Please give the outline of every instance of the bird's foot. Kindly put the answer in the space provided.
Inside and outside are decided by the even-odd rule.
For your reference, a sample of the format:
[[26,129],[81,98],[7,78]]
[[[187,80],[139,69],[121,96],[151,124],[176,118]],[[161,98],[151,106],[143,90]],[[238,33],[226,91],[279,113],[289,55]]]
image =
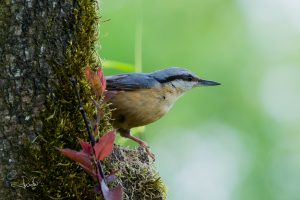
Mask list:
[[141,147],[145,150],[149,157],[150,156],[153,160],[154,162],[155,160],[155,156],[151,151],[150,146],[149,148],[148,144],[143,141],[139,141],[141,142],[138,142]]
[[139,144],[153,160],[154,162],[155,160],[155,155],[151,152],[150,148],[147,143],[140,139],[131,135],[129,130],[125,129],[118,129],[119,133],[120,131],[121,136],[132,140]]

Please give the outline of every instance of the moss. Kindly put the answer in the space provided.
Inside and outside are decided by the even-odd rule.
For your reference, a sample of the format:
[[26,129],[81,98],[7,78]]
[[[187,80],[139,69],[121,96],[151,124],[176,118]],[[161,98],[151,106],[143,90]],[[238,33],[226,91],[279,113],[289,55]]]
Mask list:
[[[73,90],[69,80],[70,77],[74,77],[78,80],[79,90],[87,112],[90,117],[93,116],[93,107],[91,99],[91,92],[84,78],[83,68],[88,65],[95,69],[98,66],[102,67],[100,60],[96,57],[95,50],[95,43],[97,39],[97,27],[99,19],[97,12],[97,2],[88,0],[78,0],[70,20],[72,25],[64,28],[72,30],[69,36],[69,42],[66,48],[65,63],[61,64],[50,54],[48,59],[54,73],[54,76],[50,84],[55,85],[54,91],[49,95],[44,116],[43,132],[37,138],[34,144],[24,145],[24,152],[30,154],[33,161],[31,168],[24,171],[31,171],[31,176],[38,177],[39,185],[33,192],[37,199],[102,199],[101,196],[96,197],[93,191],[94,181],[76,164],[64,157],[57,151],[55,147],[59,147],[75,149],[79,150],[78,138],[87,138],[86,130],[81,117]],[[105,163],[106,174],[111,170],[118,170],[119,183],[122,184],[125,191],[125,199],[166,199],[166,189],[155,169],[143,150],[131,150],[115,146],[113,154]],[[102,102],[101,107],[105,111],[100,130],[102,134],[112,128],[109,123],[110,117],[110,112],[108,106]],[[49,21],[48,26],[52,26],[53,21]]]
[[[92,179],[76,164],[62,156],[55,148],[60,147],[75,149],[79,149],[78,138],[87,138],[86,131],[81,117],[73,90],[69,80],[70,77],[75,77],[78,81],[79,89],[86,109],[91,116],[93,114],[92,105],[89,98],[91,96],[90,91],[84,79],[83,71],[84,67],[88,65],[95,66],[100,64],[95,55],[94,45],[97,38],[97,23],[98,19],[97,10],[97,2],[88,0],[79,0],[73,11],[73,15],[68,18],[70,24],[65,23],[66,32],[70,31],[69,34],[69,41],[66,48],[65,63],[62,65],[49,55],[48,59],[54,73],[54,76],[50,84],[55,86],[54,91],[49,96],[44,117],[44,129],[36,141],[39,145],[41,149],[31,148],[31,153],[35,159],[35,171],[38,175],[40,183],[38,188],[34,191],[39,199],[94,199],[95,195],[93,191],[94,183]],[[50,20],[48,26],[51,27],[53,22]]]
[[148,199],[157,200],[161,200],[166,199],[166,188],[154,166],[152,161],[149,159],[148,155],[143,148],[139,148],[134,150],[119,146],[115,145],[113,152],[109,159],[106,160],[105,165],[108,169],[113,169],[117,171],[117,176],[120,178],[119,183],[123,186],[125,194],[124,199],[129,200],[150,200]]

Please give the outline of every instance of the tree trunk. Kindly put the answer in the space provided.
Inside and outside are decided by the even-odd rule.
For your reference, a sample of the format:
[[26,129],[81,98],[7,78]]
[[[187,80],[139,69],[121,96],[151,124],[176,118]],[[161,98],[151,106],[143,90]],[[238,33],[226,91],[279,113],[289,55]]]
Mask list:
[[[88,65],[95,66],[99,63],[95,57],[94,44],[97,38],[97,2],[92,0],[0,0],[0,7],[0,199],[96,199],[93,189],[94,182],[79,166],[65,158],[57,151],[56,147],[79,149],[77,138],[84,138],[86,133],[69,78],[74,77],[78,80],[80,92],[86,105],[87,111],[91,114],[90,104],[88,104],[89,92],[84,83],[82,69]],[[125,189],[124,199],[165,199],[165,190],[157,174],[149,162],[145,158],[138,159],[143,152],[126,150],[116,146],[114,152],[105,168],[112,167],[121,170],[121,182]],[[131,159],[132,152],[136,152],[137,159]],[[103,131],[109,127],[102,127]],[[136,165],[132,169],[130,165]]]
[[[0,64],[1,68],[0,75],[0,177],[0,198],[11,199],[39,199],[46,196],[71,198],[76,196],[87,197],[87,189],[89,194],[93,194],[88,186],[89,179],[85,179],[85,173],[80,180],[80,184],[86,184],[87,188],[75,186],[75,179],[70,176],[74,170],[78,170],[76,165],[66,164],[66,160],[60,160],[62,156],[57,153],[55,148],[64,145],[74,146],[76,139],[82,131],[74,124],[81,124],[81,119],[76,107],[68,77],[74,76],[80,79],[82,75],[81,68],[88,64],[93,64],[92,47],[95,40],[95,27],[97,19],[96,10],[96,2],[84,0],[78,1],[67,0],[63,1],[57,0],[5,0],[0,2]],[[68,186],[61,182],[67,182]],[[58,167],[59,161],[62,166]]]

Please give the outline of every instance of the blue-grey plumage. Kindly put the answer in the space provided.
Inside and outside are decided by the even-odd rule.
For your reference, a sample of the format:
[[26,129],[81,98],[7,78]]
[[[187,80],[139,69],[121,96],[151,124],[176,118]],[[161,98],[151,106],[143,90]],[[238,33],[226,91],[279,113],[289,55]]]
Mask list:
[[[132,73],[109,76],[106,78],[107,82],[107,87],[108,93],[118,91],[109,101],[113,109],[112,114],[113,119],[112,124],[120,132],[122,136],[132,139],[137,142],[142,146],[146,147],[147,145],[141,140],[130,135],[130,128],[146,125],[159,119],[167,113],[179,97],[187,91],[195,87],[202,86],[220,85],[217,82],[204,80],[186,69],[175,67],[161,70],[150,73]],[[149,155],[153,157],[154,155],[148,151]]]
[[140,89],[147,89],[155,87],[160,86],[160,84],[166,83],[177,79],[188,80],[189,76],[191,78],[196,78],[197,76],[191,72],[185,69],[177,67],[172,67],[166,69],[157,71],[150,73],[132,73],[122,74],[111,76],[106,77],[107,81],[107,89],[110,90],[114,90],[121,91],[119,90],[130,91]]
[[107,90],[126,91],[131,91],[141,89],[147,89],[155,87],[159,85],[159,82],[152,77],[145,73],[130,73],[128,74],[122,74],[111,76],[106,77],[107,85]]

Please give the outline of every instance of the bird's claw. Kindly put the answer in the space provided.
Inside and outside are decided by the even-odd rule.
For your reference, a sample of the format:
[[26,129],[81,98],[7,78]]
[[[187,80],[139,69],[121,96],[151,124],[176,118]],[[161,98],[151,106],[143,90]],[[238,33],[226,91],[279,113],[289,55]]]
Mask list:
[[147,155],[151,157],[154,162],[155,160],[155,156],[151,151],[149,146],[144,142],[139,145],[146,151]]
[[134,141],[137,142],[140,146],[141,147],[145,150],[149,157],[150,156],[153,160],[154,162],[155,160],[155,155],[151,152],[150,148],[147,144],[147,143],[140,139],[131,135],[130,136],[130,131],[126,129],[118,129],[119,133],[120,131],[121,136],[125,137]]

